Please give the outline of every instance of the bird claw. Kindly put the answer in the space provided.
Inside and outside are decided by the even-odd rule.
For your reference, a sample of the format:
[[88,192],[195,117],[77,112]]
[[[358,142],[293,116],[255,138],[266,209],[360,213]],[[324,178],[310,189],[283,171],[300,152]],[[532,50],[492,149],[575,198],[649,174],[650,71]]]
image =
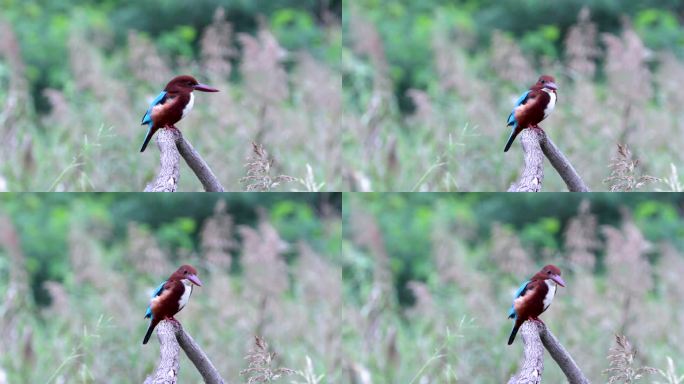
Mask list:
[[535,321],[545,326],[545,323],[540,319],[536,317],[532,318],[529,318],[533,321]]

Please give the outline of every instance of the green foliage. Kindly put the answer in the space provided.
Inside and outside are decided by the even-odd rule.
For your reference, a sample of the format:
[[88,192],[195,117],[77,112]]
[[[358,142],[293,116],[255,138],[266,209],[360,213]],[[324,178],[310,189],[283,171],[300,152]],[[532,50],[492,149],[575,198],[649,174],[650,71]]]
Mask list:
[[680,55],[684,46],[684,30],[681,23],[673,11],[655,8],[650,8],[641,11],[637,14],[634,20],[634,26],[647,45],[654,49],[666,49],[675,48]]
[[523,49],[529,53],[545,56],[551,59],[559,59],[558,48],[560,41],[560,31],[558,27],[554,25],[542,25],[537,29],[526,33],[522,38],[520,44]]
[[636,29],[650,48],[672,50],[683,56],[684,29],[675,14],[682,10],[681,3],[674,1],[624,1],[606,0],[550,2],[542,0],[520,1],[453,1],[430,0],[415,2],[399,0],[382,1],[370,0],[355,1],[350,8],[357,15],[372,22],[377,28],[382,37],[393,80],[398,84],[397,96],[401,101],[402,110],[411,112],[411,105],[404,98],[405,90],[413,88],[426,89],[430,84],[430,79],[434,77],[431,47],[435,31],[447,28],[455,36],[463,37],[470,42],[471,52],[480,52],[489,47],[493,30],[501,30],[511,35],[531,57],[558,59],[562,50],[563,39],[583,6],[589,8],[600,32],[618,33],[622,26],[620,19],[624,16],[634,18]]
[[157,237],[161,246],[170,249],[179,249],[192,250],[194,247],[192,236],[197,229],[197,225],[193,219],[180,217],[164,225],[157,231]]
[[192,59],[196,57],[199,41],[199,32],[211,23],[214,11],[219,7],[224,7],[229,21],[234,25],[236,32],[254,33],[258,26],[258,19],[263,16],[285,48],[293,51],[306,50],[333,64],[339,60],[340,47],[331,46],[322,27],[315,19],[324,11],[341,17],[337,1],[328,1],[323,7],[315,0],[307,1],[285,0],[273,1],[209,0],[194,2],[155,0],[151,1],[108,1],[62,0],[45,2],[36,0],[19,1],[13,0],[1,0],[0,7],[3,11],[1,16],[11,23],[21,42],[22,54],[28,66],[26,72],[41,110],[46,106],[39,93],[46,87],[61,88],[66,84],[69,78],[67,46],[70,34],[74,29],[96,31],[100,35],[105,34],[108,46],[115,48],[123,44],[129,31],[134,30],[149,35],[165,54],[173,58]]
[[[541,318],[568,350],[583,350],[573,356],[592,383],[605,379],[602,373],[609,365],[606,355],[615,334],[625,334],[639,346],[639,358],[662,367],[667,356],[684,356],[684,349],[675,340],[684,340],[684,333],[667,325],[681,315],[681,280],[678,271],[684,263],[682,197],[675,194],[510,194],[358,193],[345,196],[343,220],[345,225],[342,256],[350,311],[361,317],[355,328],[346,333],[345,344],[376,383],[421,382],[504,382],[518,370],[522,349],[519,339],[514,346],[505,346],[511,325],[506,316],[513,294],[521,282],[547,263],[558,264],[568,285],[558,291],[551,307]],[[379,261],[386,257],[357,233],[369,232],[376,224],[379,230],[372,241],[382,243],[390,260],[389,268]],[[566,378],[556,364],[545,365],[543,382],[561,382]],[[588,217],[577,213],[583,199],[589,202]],[[584,246],[591,261],[577,256],[576,251]],[[374,331],[374,343],[366,343],[370,331]],[[653,310],[660,314],[657,319],[652,316]]]
[[[592,211],[597,216],[599,225],[618,226],[623,219],[622,212],[625,207],[631,207],[635,221],[648,240],[656,243],[667,241],[684,251],[684,225],[677,207],[684,202],[684,197],[676,194],[645,194],[615,195],[607,193],[584,196],[567,196],[553,193],[532,196],[522,195],[477,194],[465,193],[444,195],[432,193],[414,194],[374,194],[345,198],[345,223],[350,221],[350,209],[362,209],[375,216],[383,235],[383,243],[392,259],[392,270],[398,277],[396,289],[405,294],[401,296],[402,302],[408,300],[405,283],[412,280],[429,281],[435,267],[429,255],[434,252],[432,233],[446,223],[456,221],[459,229],[472,234],[463,240],[473,247],[486,242],[492,234],[491,230],[493,223],[501,223],[518,235],[524,248],[533,250],[535,260],[562,252],[567,222],[576,215],[581,201],[586,199],[591,203]],[[345,225],[344,234],[351,237],[355,229]],[[369,266],[361,263],[357,268],[364,269]],[[562,195],[564,204],[557,204]],[[451,226],[442,230],[454,230]]]
[[[156,337],[144,348],[139,344],[148,323],[142,319],[151,291],[180,263],[191,263],[197,267],[204,285],[193,293],[192,304],[177,317],[228,381],[239,381],[238,373],[246,364],[243,358],[255,336],[264,337],[279,353],[278,364],[294,369],[306,366],[307,357],[311,359],[311,375],[341,380],[341,371],[332,369],[336,363],[323,352],[339,341],[321,341],[336,328],[340,297],[337,267],[332,262],[339,253],[341,233],[339,194],[91,194],[0,194],[0,216],[8,216],[20,239],[20,254],[8,258],[4,233],[0,240],[0,312],[12,314],[0,319],[1,330],[11,329],[18,337],[8,336],[0,354],[0,374],[11,382],[92,382],[129,383],[149,374],[159,361]],[[181,369],[179,381],[197,380],[195,369]],[[234,259],[252,261],[242,271],[229,268]],[[252,239],[242,238],[235,226],[246,226],[252,230]],[[27,275],[29,287],[25,287],[23,279],[7,279],[9,271]],[[27,295],[6,294],[9,286],[32,291]],[[212,243],[214,248],[212,261],[201,244]],[[284,255],[279,242],[287,243],[292,249]],[[297,244],[308,245],[314,253],[299,250]],[[204,231],[210,221],[213,230]],[[20,261],[10,267],[9,260]]]
[[[277,186],[280,191],[318,189],[339,190],[339,159],[332,158],[338,142],[332,139],[338,128],[339,90],[334,74],[339,64],[341,37],[339,1],[300,2],[289,0],[268,2],[220,1],[183,2],[177,1],[134,2],[62,0],[46,3],[30,0],[24,4],[5,0],[0,25],[8,32],[0,51],[0,103],[11,96],[20,101],[3,110],[11,122],[0,130],[14,136],[12,148],[4,148],[0,165],[0,189],[15,191],[139,191],[151,180],[158,165],[155,155],[135,151],[146,130],[138,124],[149,102],[173,75],[191,74],[219,89],[221,93],[199,95],[193,114],[180,125],[184,135],[203,156],[227,190],[242,190],[245,186],[239,181],[249,170],[244,166],[253,141],[259,141],[273,155],[263,162],[274,161],[273,170],[294,180]],[[195,175],[182,166],[179,190],[200,190]]]
[[199,251],[200,223],[212,215],[215,206],[219,200],[226,200],[229,211],[239,225],[256,225],[259,208],[264,210],[285,241],[294,243],[299,239],[310,239],[309,243],[317,252],[339,252],[339,235],[334,235],[335,231],[324,232],[319,217],[314,213],[319,205],[325,204],[334,210],[340,207],[339,194],[271,194],[258,197],[253,194],[235,194],[208,196],[197,194],[186,194],[171,196],[156,196],[152,194],[137,194],[119,195],[115,194],[81,195],[76,199],[64,194],[9,194],[0,196],[0,213],[4,212],[10,216],[20,235],[22,247],[27,257],[27,270],[32,276],[32,287],[37,303],[46,304],[48,297],[42,286],[45,281],[64,281],[69,276],[68,241],[72,226],[112,228],[112,238],[107,241],[110,247],[120,247],[130,222],[137,222],[154,237],[162,248],[173,254]]
[[180,25],[167,31],[159,37],[158,44],[162,53],[174,57],[179,57],[187,59],[192,59],[194,55],[193,46],[197,36],[197,33],[194,27],[186,25]]

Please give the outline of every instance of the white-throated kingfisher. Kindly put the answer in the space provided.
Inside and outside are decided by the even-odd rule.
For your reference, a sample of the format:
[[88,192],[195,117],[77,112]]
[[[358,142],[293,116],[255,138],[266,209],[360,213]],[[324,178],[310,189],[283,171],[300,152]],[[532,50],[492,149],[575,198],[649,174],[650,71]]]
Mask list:
[[525,321],[530,320],[541,321],[538,318],[550,305],[556,293],[557,285],[565,287],[565,283],[561,276],[561,272],[559,268],[553,265],[548,265],[544,267],[529,280],[523,283],[515,294],[514,300],[509,312],[508,318],[515,321],[508,340],[508,345],[512,344],[520,327]]
[[202,284],[197,275],[197,271],[191,265],[183,265],[170,276],[167,280],[160,284],[154,292],[144,318],[151,318],[151,320],[143,341],[143,345],[147,343],[155,327],[161,320],[168,319],[176,321],[174,315],[186,306],[192,293],[193,285],[201,286]]
[[149,125],[147,133],[140,152],[144,151],[154,133],[160,128],[176,128],[175,124],[188,114],[192,109],[194,105],[194,90],[205,92],[218,92],[218,90],[207,85],[199,83],[194,77],[187,75],[182,75],[174,78],[168,83],[164,89],[153,101],[143,117],[141,125]]
[[553,77],[546,75],[542,75],[534,85],[527,91],[520,96],[508,118],[507,125],[513,128],[505,147],[504,152],[507,152],[518,134],[525,128],[539,128],[538,124],[546,118],[554,110],[557,100],[557,86]]

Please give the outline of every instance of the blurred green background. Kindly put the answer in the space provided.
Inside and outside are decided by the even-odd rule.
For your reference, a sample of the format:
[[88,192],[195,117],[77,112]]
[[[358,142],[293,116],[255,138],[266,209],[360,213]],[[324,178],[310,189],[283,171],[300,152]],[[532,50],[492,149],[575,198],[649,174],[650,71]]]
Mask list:
[[[339,321],[336,311],[341,299],[341,272],[337,264],[341,239],[341,194],[191,194],[3,194],[0,200],[0,328],[5,346],[0,352],[0,376],[11,382],[40,382],[127,383],[140,381],[155,368],[159,357],[157,336],[145,347],[140,346],[147,324],[142,320],[152,290],[184,262],[195,266],[204,285],[194,292],[191,304],[176,317],[205,350],[226,380],[242,381],[239,371],[247,366],[244,357],[253,346],[255,336],[263,337],[279,355],[273,364],[333,380],[340,376],[339,353],[334,347],[338,339],[333,330]],[[189,361],[182,356],[180,381],[197,382],[201,378]],[[288,380],[312,382],[297,374]],[[307,355],[313,363],[308,369]]]
[[[332,172],[334,159],[323,165],[334,129],[340,78],[330,75],[338,70],[341,51],[341,0],[307,0],[245,1],[241,0],[165,1],[0,0],[0,32],[3,41],[0,45],[0,108],[0,190],[51,190],[139,191],[155,171],[158,155],[136,153],[146,129],[138,123],[151,101],[174,75],[189,74],[222,90],[220,94],[198,100],[193,118],[186,119],[184,133],[213,167],[227,189],[244,190],[239,182],[252,140],[263,144],[276,159],[276,171],[304,179],[309,163],[318,182],[330,189],[338,183]],[[185,190],[199,190],[195,179],[189,175],[182,182]],[[307,189],[302,185],[292,185],[281,189]],[[125,177],[125,168],[133,178]]]
[[[565,0],[550,2],[541,0],[517,1],[461,0],[441,1],[363,0],[344,3],[342,68],[345,110],[343,150],[349,189],[381,191],[503,191],[517,177],[522,161],[518,142],[511,153],[502,154],[509,131],[504,123],[517,97],[543,74],[554,75],[560,88],[557,109],[542,125],[594,191],[606,190],[619,183],[609,180],[611,159],[616,156],[616,143],[628,144],[641,167],[624,173],[647,174],[663,180],[638,187],[647,190],[679,190],[681,186],[664,180],[678,177],[683,159],[680,152],[683,115],[677,106],[684,98],[680,88],[671,83],[684,72],[684,4],[680,1]],[[551,167],[546,168],[545,191],[566,189]],[[622,190],[631,188],[620,184]]]
[[[608,352],[614,344],[615,334],[625,335],[639,353],[629,369],[645,365],[668,371],[668,356],[675,362],[674,373],[682,374],[684,331],[675,325],[684,321],[684,312],[679,304],[684,298],[684,198],[679,194],[537,194],[533,195],[509,194],[372,193],[343,195],[343,277],[346,299],[351,305],[344,310],[350,320],[343,331],[345,352],[353,357],[351,375],[357,379],[368,373],[375,383],[481,383],[504,382],[518,369],[523,350],[520,340],[510,347],[505,344],[512,326],[506,315],[517,287],[548,263],[560,266],[568,287],[560,289],[552,306],[541,317],[568,350],[591,382],[608,382],[609,375],[602,372],[609,367]],[[544,382],[559,383],[566,379],[548,354],[545,359]],[[644,377],[643,382],[677,383],[657,373]]]

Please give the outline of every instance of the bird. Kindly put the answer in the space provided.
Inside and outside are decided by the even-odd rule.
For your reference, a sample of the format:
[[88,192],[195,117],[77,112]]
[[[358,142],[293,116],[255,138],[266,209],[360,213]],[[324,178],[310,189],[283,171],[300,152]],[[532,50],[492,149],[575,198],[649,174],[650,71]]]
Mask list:
[[531,86],[529,90],[523,93],[518,99],[514,107],[507,120],[507,126],[513,127],[503,152],[507,152],[518,134],[525,128],[539,128],[538,124],[546,118],[554,109],[557,102],[557,87],[554,77],[547,75],[542,75],[535,84]]
[[212,92],[219,92],[219,90],[205,84],[199,83],[194,77],[187,75],[182,75],[174,78],[166,85],[164,89],[151,103],[148,109],[142,119],[141,125],[148,125],[148,129],[142,146],[139,152],[144,152],[151,138],[159,128],[176,128],[175,124],[187,115],[192,109],[194,105],[194,98],[193,91]]
[[565,283],[561,276],[561,272],[559,268],[554,265],[546,265],[529,280],[523,283],[516,292],[514,300],[509,312],[508,318],[515,321],[508,340],[508,345],[512,344],[515,338],[519,328],[526,320],[532,320],[542,322],[538,317],[549,307],[556,293],[557,285],[565,287]]
[[198,278],[196,269],[189,265],[182,265],[165,281],[159,285],[152,295],[150,304],[147,309],[145,317],[151,319],[148,329],[143,340],[143,344],[147,343],[154,329],[161,320],[169,319],[177,322],[174,316],[187,305],[193,290],[193,285],[202,286],[200,279]]

